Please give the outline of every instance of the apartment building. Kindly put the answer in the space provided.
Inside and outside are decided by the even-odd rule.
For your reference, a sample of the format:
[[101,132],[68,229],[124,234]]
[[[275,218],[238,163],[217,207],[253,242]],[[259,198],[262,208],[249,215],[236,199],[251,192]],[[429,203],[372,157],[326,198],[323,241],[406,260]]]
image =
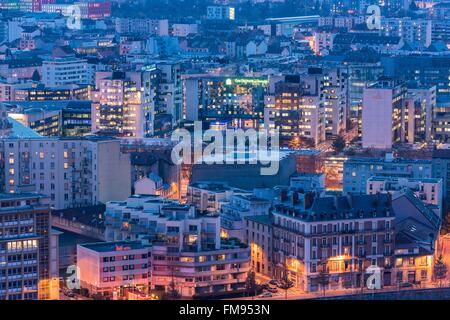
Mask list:
[[404,41],[409,43],[418,42],[424,47],[428,47],[432,41],[432,20],[426,19],[416,19],[409,17],[396,18],[390,17],[383,17],[381,20],[381,32],[387,36],[397,36],[403,39]]
[[151,288],[158,291],[169,292],[174,288],[183,297],[202,297],[222,295],[244,291],[246,275],[249,270],[250,252],[248,246],[235,240],[223,240],[220,236],[220,217],[214,214],[202,215],[198,214],[194,206],[160,198],[156,196],[139,196],[135,195],[122,202],[108,202],[106,212],[106,240],[115,241],[127,238],[134,240],[141,239],[146,243],[151,244]]
[[367,194],[388,193],[395,194],[404,190],[407,189],[411,190],[417,197],[425,203],[436,206],[436,211],[440,214],[442,206],[443,194],[443,186],[442,179],[438,178],[424,178],[420,179],[379,176],[371,176],[367,181],[367,186],[366,190]]
[[51,88],[71,84],[89,84],[92,78],[89,74],[88,69],[89,71],[87,60],[69,57],[65,58],[57,58],[45,61],[42,62],[42,81],[45,86]]
[[121,18],[115,18],[115,28],[117,33],[131,34],[154,35],[165,36],[169,36],[169,27],[167,19],[143,19]]
[[307,192],[310,191],[316,191],[320,192],[325,190],[325,173],[297,173],[292,175],[290,179],[290,188],[301,189]]
[[[291,198],[278,204],[273,212],[273,256],[275,267],[274,273],[277,278],[286,273],[295,284],[306,291],[315,291],[325,285],[327,289],[332,288],[343,288],[358,287],[361,282],[363,272],[368,266],[375,265],[384,269],[384,285],[391,285],[391,275],[389,271],[393,264],[394,242],[394,217],[389,196],[385,194],[369,195],[330,196],[315,198],[306,195],[303,199],[298,193],[292,192]],[[330,274],[330,282],[326,285],[319,282],[322,271]]]
[[326,138],[331,138],[331,136],[336,136],[346,131],[346,121],[348,112],[347,107],[348,102],[347,89],[346,69],[336,68],[320,69],[322,68],[309,68],[307,79],[310,88],[312,86],[311,81],[322,84],[319,87],[320,92],[324,98],[325,118],[324,122]]
[[150,278],[150,247],[142,245],[141,241],[118,241],[116,242],[105,242],[81,244],[77,244],[77,266],[79,269],[79,278],[81,287],[89,290],[90,294],[100,294],[114,298],[119,298],[123,296],[125,288],[131,288],[148,293]]
[[337,32],[336,31],[328,30],[323,29],[313,33],[313,44],[311,49],[313,50],[315,54],[319,55],[324,56],[328,55],[333,49],[333,43]]
[[206,14],[208,20],[235,20],[235,8],[230,6],[209,6],[208,5]]
[[92,92],[93,107],[92,114],[92,131],[97,132],[101,131],[123,137],[131,137],[140,138],[152,136],[154,131],[155,96],[156,92],[156,68],[151,68],[140,71],[116,72],[96,72],[96,91]]
[[193,205],[201,212],[215,213],[218,212],[223,203],[225,203],[229,201],[232,195],[243,194],[249,194],[249,192],[241,189],[229,187],[226,183],[212,182],[197,182],[189,185],[187,189],[187,193],[186,200]]
[[51,235],[50,208],[48,200],[45,196],[33,193],[18,193],[12,194],[0,193],[0,300],[22,300],[59,299],[59,279],[51,278],[57,276],[51,266],[51,261],[58,251],[51,252]]
[[267,92],[268,81],[267,78],[235,77],[191,77],[184,80],[184,105],[186,112],[186,119],[193,121],[199,120],[206,121],[221,121],[226,120],[238,122],[242,122],[248,120],[262,119],[264,114],[264,96]]
[[159,72],[157,100],[155,108],[155,117],[157,118],[161,115],[171,115],[171,125],[175,126],[182,120],[183,112],[183,93],[181,77],[181,65],[178,63],[158,63],[157,68]]
[[343,191],[349,193],[365,193],[367,181],[371,176],[416,179],[432,178],[432,160],[419,160],[399,158],[395,158],[391,153],[386,153],[385,158],[374,158],[352,157],[348,159],[344,162],[343,184]]
[[434,269],[433,271],[434,262],[437,258],[439,254],[437,250],[437,242],[439,235],[442,222],[441,215],[434,210],[434,206],[424,202],[411,190],[407,189],[403,192],[392,195],[392,204],[395,214],[395,263],[392,282],[398,284],[404,283],[419,284],[425,284],[433,281]]
[[438,179],[442,179],[443,193],[443,204],[442,208],[443,210],[443,214],[446,215],[449,210],[450,198],[450,181],[449,177],[450,167],[450,149],[437,149],[433,150],[432,161],[432,176]]
[[245,216],[245,242],[250,246],[251,254],[251,266],[253,271],[268,277],[273,277],[274,266],[273,259],[273,239],[272,235],[273,229],[273,223],[270,215],[257,215],[253,216]]
[[[47,195],[49,199],[50,206],[55,209],[93,205],[113,200],[125,199],[131,194],[130,162],[129,155],[120,153],[120,140],[93,136],[81,138],[65,138],[43,137],[34,133],[25,135],[26,129],[31,130],[13,121],[13,133],[9,133],[6,137],[0,140],[0,156],[1,162],[0,179],[2,192],[12,193],[34,191]],[[122,188],[114,187],[118,185]]]
[[325,140],[324,111],[323,99],[317,86],[310,87],[302,80],[300,76],[286,76],[281,80],[273,77],[274,85],[268,86],[275,89],[269,91],[269,94],[265,96],[264,121],[264,126],[270,130],[278,129],[280,133],[280,143],[285,144],[293,144],[297,143],[301,140],[309,140],[312,144],[317,144]]
[[221,233],[223,237],[230,238],[237,238],[243,242],[247,243],[245,236],[245,220],[247,217],[268,215],[271,205],[270,201],[256,197],[252,194],[235,194],[230,197],[229,202],[222,204],[220,208],[221,228]]
[[91,102],[83,100],[66,101],[43,101],[21,102],[15,102],[10,104],[6,104],[8,107],[10,116],[23,123],[39,134],[45,136],[81,136],[90,134],[91,130]]

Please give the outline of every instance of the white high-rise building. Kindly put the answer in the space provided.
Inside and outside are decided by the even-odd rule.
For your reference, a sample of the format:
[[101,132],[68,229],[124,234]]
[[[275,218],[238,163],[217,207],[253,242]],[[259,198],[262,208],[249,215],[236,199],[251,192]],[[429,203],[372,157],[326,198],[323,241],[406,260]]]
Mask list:
[[383,80],[372,86],[364,89],[363,95],[362,118],[362,140],[363,148],[391,149],[393,144],[401,142],[403,126],[402,124],[403,112],[403,106],[406,93],[406,88],[402,85],[396,84],[391,80]]

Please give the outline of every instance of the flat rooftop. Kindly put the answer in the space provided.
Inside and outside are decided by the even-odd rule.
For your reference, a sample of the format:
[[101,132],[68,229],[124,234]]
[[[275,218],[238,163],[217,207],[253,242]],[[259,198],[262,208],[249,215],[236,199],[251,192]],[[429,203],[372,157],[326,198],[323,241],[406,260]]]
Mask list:
[[139,241],[118,241],[114,242],[104,242],[90,243],[82,244],[78,245],[81,246],[93,251],[100,252],[123,251],[133,250],[137,250],[145,248],[145,246]]

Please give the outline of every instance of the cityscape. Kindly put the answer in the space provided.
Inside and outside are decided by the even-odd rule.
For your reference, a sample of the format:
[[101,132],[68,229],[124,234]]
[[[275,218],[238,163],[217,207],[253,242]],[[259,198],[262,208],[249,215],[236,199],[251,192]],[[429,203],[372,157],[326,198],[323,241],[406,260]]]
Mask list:
[[[291,300],[450,300],[450,67],[450,0],[0,0],[0,300],[224,300],[231,302]],[[269,314],[269,305],[242,305],[239,309],[229,305],[224,311]],[[204,307],[191,313],[210,317],[214,311]],[[179,314],[189,314],[189,303]]]

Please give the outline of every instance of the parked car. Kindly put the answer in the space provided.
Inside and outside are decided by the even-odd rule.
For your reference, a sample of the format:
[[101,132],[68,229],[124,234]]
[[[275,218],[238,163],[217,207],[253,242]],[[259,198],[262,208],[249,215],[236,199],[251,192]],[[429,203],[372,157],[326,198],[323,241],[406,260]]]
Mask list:
[[277,293],[278,291],[278,289],[274,287],[269,287],[267,290],[268,292],[273,293]]
[[413,287],[413,284],[409,282],[405,282],[407,283],[403,283],[399,286],[402,288],[409,288]]
[[268,292],[266,292],[262,294],[259,296],[263,298],[268,298],[272,297],[272,293]]
[[278,284],[279,284],[277,280],[273,279],[269,281],[269,284],[273,285],[278,286]]
[[267,283],[263,284],[260,285],[262,289],[267,289],[271,286]]
[[68,297],[75,297],[75,294],[71,291],[66,291],[65,295]]

